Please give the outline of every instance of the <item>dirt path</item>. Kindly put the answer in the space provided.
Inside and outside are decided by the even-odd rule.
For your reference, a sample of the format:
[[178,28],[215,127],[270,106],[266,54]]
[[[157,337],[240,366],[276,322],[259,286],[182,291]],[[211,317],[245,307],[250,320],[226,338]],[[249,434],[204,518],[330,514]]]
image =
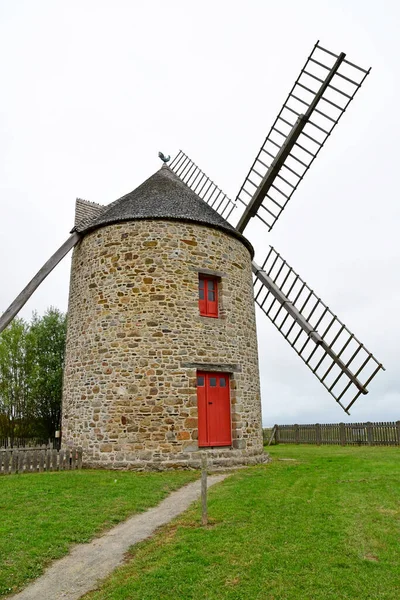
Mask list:
[[[119,565],[123,562],[125,554],[129,547],[151,536],[156,529],[170,521],[189,507],[191,503],[200,497],[200,481],[195,481],[172,493],[157,506],[143,513],[134,516],[113,528],[103,535],[89,543],[75,546],[69,555],[54,562],[39,579],[27,586],[25,590],[8,598],[11,600],[77,600],[90,590],[95,589],[99,581],[107,576]],[[223,474],[208,477],[208,486],[218,483],[229,475]]]

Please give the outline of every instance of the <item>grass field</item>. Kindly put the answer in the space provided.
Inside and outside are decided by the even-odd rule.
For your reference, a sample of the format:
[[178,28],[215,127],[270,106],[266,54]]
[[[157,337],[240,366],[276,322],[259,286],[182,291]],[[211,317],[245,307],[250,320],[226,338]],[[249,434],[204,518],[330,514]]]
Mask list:
[[161,531],[152,539],[133,548],[130,561],[114,573],[99,590],[85,596],[85,600],[293,600],[397,600],[400,596],[400,551],[399,547],[400,487],[400,448],[375,448],[295,446],[278,446],[271,449],[273,464],[241,470],[210,491],[209,498],[210,525],[205,528],[199,527],[200,513],[198,504]]
[[196,478],[198,474],[190,472],[156,473],[150,474],[126,472],[94,471],[78,471],[0,476],[0,596],[10,593],[42,573],[43,569],[51,560],[65,555],[73,543],[85,542],[134,513],[143,511],[159,502],[173,490]]

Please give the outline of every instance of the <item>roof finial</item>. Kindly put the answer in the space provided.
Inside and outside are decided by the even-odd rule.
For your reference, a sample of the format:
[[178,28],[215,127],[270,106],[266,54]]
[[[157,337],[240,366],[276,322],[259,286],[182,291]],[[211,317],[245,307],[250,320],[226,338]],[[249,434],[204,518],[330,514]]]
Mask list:
[[161,160],[165,163],[167,163],[170,159],[170,155],[166,156],[161,152],[158,152],[158,155]]

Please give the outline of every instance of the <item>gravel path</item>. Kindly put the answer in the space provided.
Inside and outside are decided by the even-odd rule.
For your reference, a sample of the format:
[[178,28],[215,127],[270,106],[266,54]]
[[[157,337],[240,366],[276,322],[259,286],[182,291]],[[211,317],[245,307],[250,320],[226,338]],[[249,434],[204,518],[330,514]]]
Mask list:
[[[56,561],[45,571],[43,575],[21,592],[10,597],[9,600],[77,600],[89,591],[95,589],[100,581],[108,575],[119,565],[124,561],[124,556],[129,547],[151,536],[157,528],[167,523],[187,509],[191,503],[200,497],[200,479],[172,493],[157,506],[143,513],[134,516],[116,526],[100,537],[87,544],[81,544],[74,547],[69,555]],[[208,477],[208,487],[225,479],[228,475],[222,474]]]

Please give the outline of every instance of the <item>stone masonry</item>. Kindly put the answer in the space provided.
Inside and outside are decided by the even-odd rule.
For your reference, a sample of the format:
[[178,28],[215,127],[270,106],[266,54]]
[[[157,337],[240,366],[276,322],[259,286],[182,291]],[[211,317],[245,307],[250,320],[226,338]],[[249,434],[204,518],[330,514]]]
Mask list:
[[[232,437],[232,448],[206,448],[215,466],[253,464],[264,460],[262,441],[261,410],[257,348],[250,251],[240,240],[219,229],[194,223],[163,219],[146,219],[106,225],[86,234],[74,250],[71,275],[63,401],[62,437],[63,445],[82,446],[84,465],[112,468],[157,469],[199,466],[196,371],[201,370],[226,372],[230,373]],[[201,317],[198,308],[198,284],[199,272],[218,277],[219,318]]]

